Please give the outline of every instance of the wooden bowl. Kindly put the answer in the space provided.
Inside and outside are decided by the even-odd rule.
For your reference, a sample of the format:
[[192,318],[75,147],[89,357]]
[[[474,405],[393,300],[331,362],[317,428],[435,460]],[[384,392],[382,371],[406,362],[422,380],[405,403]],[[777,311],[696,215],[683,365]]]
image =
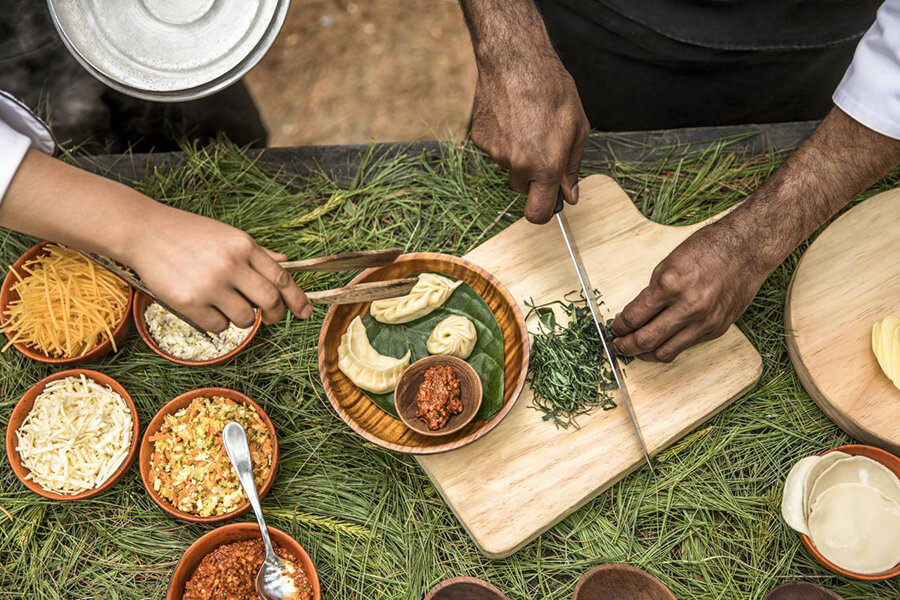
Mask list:
[[[80,500],[97,496],[113,486],[125,473],[133,461],[137,452],[140,427],[137,409],[132,399],[123,387],[114,379],[102,373],[84,369],[72,369],[55,373],[35,383],[21,398],[11,414],[6,433],[6,450],[8,458],[15,474],[26,487],[39,495],[49,499],[64,501]],[[54,493],[46,490],[34,481],[25,479],[29,471],[23,464],[20,456],[16,449],[18,441],[16,432],[31,410],[37,397],[48,383],[71,376],[78,376],[82,374],[100,384],[109,386],[123,398],[130,412],[133,423],[131,447],[124,461],[108,480],[97,488],[71,495]]]
[[573,600],[675,600],[675,596],[665,585],[652,575],[638,568],[624,564],[611,563],[599,565],[589,570],[581,577],[576,585],[573,595]]
[[[394,403],[397,413],[405,424],[418,433],[428,436],[441,436],[453,434],[463,428],[473,420],[481,406],[483,393],[481,380],[475,370],[463,360],[453,356],[436,355],[423,358],[410,365],[402,374],[397,383],[394,396]],[[463,405],[463,411],[450,417],[445,426],[438,430],[430,430],[423,421],[416,416],[417,408],[416,397],[427,370],[435,366],[451,366],[460,380],[460,399]]]
[[471,577],[457,577],[441,581],[426,594],[424,600],[509,600],[507,596],[491,584],[483,580]]
[[139,465],[141,478],[149,495],[164,511],[174,516],[188,521],[202,523],[215,523],[235,517],[250,510],[250,501],[243,502],[232,511],[224,514],[205,517],[196,515],[179,510],[155,491],[150,480],[150,460],[153,450],[153,443],[149,439],[159,431],[166,416],[186,407],[196,398],[201,396],[205,397],[220,396],[254,407],[266,425],[273,441],[272,463],[268,476],[258,491],[259,498],[264,497],[274,483],[279,453],[275,430],[272,422],[261,406],[242,393],[226,388],[209,387],[197,389],[181,394],[162,407],[152,419],[146,429],[140,446]]
[[441,436],[424,435],[408,427],[399,419],[387,414],[370,401],[366,394],[351,382],[339,369],[337,351],[340,339],[354,317],[365,315],[369,304],[333,305],[328,311],[320,333],[318,348],[319,373],[327,396],[338,415],[357,433],[374,444],[395,451],[412,454],[430,454],[443,452],[464,446],[480,438],[497,426],[510,410],[522,391],[527,373],[529,354],[527,331],[523,316],[515,300],[501,283],[481,267],[458,257],[436,253],[413,253],[402,256],[390,265],[365,270],[352,280],[350,284],[404,277],[421,272],[440,272],[462,280],[481,296],[491,309],[502,332],[504,344],[504,402],[500,411],[491,419],[474,421],[453,434]]
[[[838,566],[827,559],[816,549],[808,535],[798,533],[803,544],[818,562],[833,572],[852,579],[867,581],[877,581],[890,579],[900,575],[900,562],[891,569],[882,573],[874,574],[858,574]],[[840,451],[853,456],[865,456],[880,463],[889,469],[900,478],[900,458],[884,450],[872,446],[857,444],[839,446],[821,453],[823,455],[836,451]]]
[[795,582],[780,586],[771,591],[763,600],[843,600],[841,596],[834,592],[823,587],[807,582]]
[[256,310],[256,318],[250,332],[245,340],[233,350],[221,356],[207,360],[197,361],[181,359],[168,354],[160,348],[151,335],[144,316],[146,310],[154,300],[137,290],[133,308],[133,316],[136,328],[140,337],[151,350],[160,356],[172,362],[183,366],[200,367],[205,367],[224,364],[230,361],[248,347],[260,328],[262,320],[262,311]]
[[[255,523],[233,523],[215,529],[207,533],[194,542],[185,552],[176,566],[168,587],[166,600],[182,600],[185,585],[202,559],[218,547],[226,544],[248,540],[261,538],[259,526]],[[296,558],[307,575],[312,587],[314,600],[321,600],[320,584],[315,566],[305,549],[287,533],[269,525],[267,529],[273,543],[277,544],[290,552]]]
[[[21,268],[26,262],[44,254],[44,247],[52,243],[46,241],[35,245],[25,252],[13,265],[5,277],[0,288],[0,325],[5,325],[6,319],[5,314],[7,305],[12,301],[20,299],[18,293],[13,290],[12,285],[19,279],[13,274],[13,270],[23,273]],[[68,365],[95,362],[112,351],[113,345],[111,340],[107,339],[83,356],[62,358],[49,357],[19,342],[14,343],[13,347],[24,355],[36,361],[56,365]],[[124,313],[122,318],[113,330],[113,337],[116,343],[116,347],[120,348],[128,334],[132,308],[134,301],[134,290],[128,285],[128,298]],[[7,331],[6,335],[10,340],[12,335]]]

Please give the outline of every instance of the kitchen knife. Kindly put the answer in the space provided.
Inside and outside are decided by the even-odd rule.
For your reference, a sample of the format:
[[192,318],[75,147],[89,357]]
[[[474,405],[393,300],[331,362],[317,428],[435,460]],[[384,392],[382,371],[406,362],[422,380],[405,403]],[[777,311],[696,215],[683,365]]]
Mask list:
[[606,356],[626,410],[640,445],[644,457],[652,472],[653,469],[643,435],[628,391],[623,378],[620,374],[615,357],[605,335],[595,294],[579,252],[567,220],[563,212],[564,198],[559,190],[554,214],[559,226],[577,275],[601,341]]

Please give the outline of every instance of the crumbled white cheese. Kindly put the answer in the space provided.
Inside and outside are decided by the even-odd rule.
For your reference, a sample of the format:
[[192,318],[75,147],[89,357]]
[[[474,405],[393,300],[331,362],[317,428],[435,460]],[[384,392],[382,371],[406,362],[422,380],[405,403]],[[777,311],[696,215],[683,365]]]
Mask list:
[[17,431],[18,444],[16,448],[25,467],[30,471],[26,478],[34,481],[47,490],[55,493],[71,495],[99,487],[111,477],[126,458],[132,444],[133,424],[131,413],[123,398],[108,386],[103,386],[82,374],[50,382],[37,397],[31,410]]
[[252,328],[241,329],[232,322],[222,333],[203,335],[154,301],[146,310],[144,316],[150,335],[162,351],[169,355],[183,360],[200,361],[214,359],[229,353],[246,340]]

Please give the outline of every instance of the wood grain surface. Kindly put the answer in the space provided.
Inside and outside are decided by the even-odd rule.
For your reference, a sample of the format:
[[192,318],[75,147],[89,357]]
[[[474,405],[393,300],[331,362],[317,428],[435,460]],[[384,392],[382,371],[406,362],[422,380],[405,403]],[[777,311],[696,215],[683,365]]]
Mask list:
[[790,357],[804,387],[826,415],[853,437],[900,454],[900,391],[884,376],[871,350],[871,331],[874,323],[891,314],[900,316],[900,247],[898,243],[898,217],[900,213],[900,190],[893,190],[873,197],[853,208],[832,223],[813,243],[802,258],[794,274],[789,290],[785,312],[786,341]]
[[[580,429],[558,430],[531,407],[532,393],[527,384],[520,399],[496,429],[475,443],[445,454],[416,458],[485,556],[497,558],[509,555],[642,464],[644,459],[623,407],[579,418]],[[635,361],[623,369],[650,453],[660,451],[726,407],[752,387],[761,375],[761,357],[738,329],[732,326],[723,337],[687,351],[671,364],[652,364]],[[642,216],[621,188],[606,176],[593,176],[580,181],[580,204],[565,207],[593,285],[601,291],[608,317],[616,313],[647,284],[653,268],[671,250],[702,225],[671,227],[652,223]],[[464,257],[486,269],[503,282],[524,310],[526,301],[551,302],[580,287],[556,224],[539,226],[520,220]]]
[[528,362],[527,334],[522,314],[513,297],[491,273],[465,260],[449,255],[434,253],[414,253],[404,255],[389,265],[363,271],[347,285],[405,277],[422,272],[439,272],[462,280],[481,296],[493,312],[503,336],[504,346],[504,405],[490,421],[476,420],[455,433],[443,436],[426,436],[409,429],[402,421],[383,411],[376,405],[339,370],[337,351],[341,337],[355,316],[363,316],[369,309],[369,303],[335,305],[328,311],[320,333],[318,349],[319,373],[326,394],[339,416],[364,438],[387,449],[414,454],[440,453],[459,448],[478,439],[496,426],[512,408],[524,385]]

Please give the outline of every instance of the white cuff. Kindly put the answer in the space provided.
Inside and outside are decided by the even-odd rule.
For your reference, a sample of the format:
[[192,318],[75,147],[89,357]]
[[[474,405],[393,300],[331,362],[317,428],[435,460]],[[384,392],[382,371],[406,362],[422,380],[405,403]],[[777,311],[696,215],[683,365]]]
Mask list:
[[42,152],[53,153],[56,144],[48,127],[23,104],[12,96],[0,90],[0,203],[28,149],[32,147]]
[[851,64],[833,95],[833,100],[836,105],[855,120],[874,131],[895,139],[900,139],[900,0],[886,0],[878,10],[876,21],[860,41]]

